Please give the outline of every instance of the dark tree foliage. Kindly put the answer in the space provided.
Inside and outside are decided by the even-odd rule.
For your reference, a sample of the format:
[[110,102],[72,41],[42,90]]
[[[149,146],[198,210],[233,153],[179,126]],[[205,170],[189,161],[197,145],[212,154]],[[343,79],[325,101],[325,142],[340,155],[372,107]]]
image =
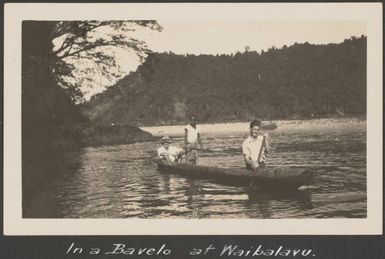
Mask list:
[[104,92],[95,96],[83,107],[86,114],[94,120],[104,123],[135,123],[142,125],[185,123],[185,119],[176,114],[176,106],[185,108],[185,114],[197,114],[202,122],[246,121],[256,117],[267,119],[282,119],[364,115],[366,111],[366,37],[352,37],[339,44],[315,45],[305,43],[279,49],[273,48],[265,52],[247,51],[233,55],[176,55],[172,53],[154,53],[148,56],[146,60],[137,70],[124,78]]
[[53,53],[56,58],[53,71],[58,83],[66,90],[72,100],[78,101],[82,101],[82,93],[79,89],[79,83],[83,80],[94,80],[96,73],[109,80],[114,80],[121,77],[124,72],[120,69],[119,64],[116,62],[115,49],[122,49],[134,53],[142,60],[150,53],[144,41],[129,37],[130,33],[136,31],[139,27],[143,27],[158,31],[163,30],[156,21],[66,21],[56,22],[52,29],[50,42],[58,42],[58,46],[54,48]]
[[[56,158],[55,154],[60,150],[76,147],[84,143],[84,131],[93,127],[81,113],[79,107],[76,103],[82,100],[82,93],[79,89],[82,74],[92,73],[92,69],[97,69],[110,78],[121,76],[118,69],[115,74],[109,73],[111,67],[116,66],[112,48],[119,48],[132,51],[142,58],[148,53],[145,43],[128,37],[128,33],[139,26],[157,30],[162,28],[154,21],[69,21],[63,22],[43,21],[24,21],[22,27],[22,148],[23,182],[23,199],[24,205],[38,184],[42,185],[52,174],[49,168],[58,168],[50,165]],[[136,136],[141,135],[140,131],[136,132],[130,128],[130,131],[122,130],[115,134],[122,132],[125,141],[129,141],[131,132]],[[86,72],[81,65],[82,60],[91,60],[95,66],[91,67]],[[105,34],[95,34],[95,30],[104,28]],[[94,131],[93,135],[98,136],[102,134],[98,131]],[[23,205],[23,214],[28,209]]]
[[[66,136],[74,142],[79,138],[76,127],[78,122],[84,121],[76,102],[82,100],[82,93],[79,89],[82,74],[93,73],[85,70],[97,69],[110,79],[120,77],[119,71],[115,74],[111,72],[113,67],[117,67],[113,48],[119,48],[136,53],[141,59],[149,53],[145,42],[129,37],[129,33],[140,27],[144,27],[154,30],[163,29],[154,21],[62,21],[58,22],[48,21],[24,21],[22,37],[22,102],[23,138],[25,143],[41,137],[48,143],[54,142],[50,137],[57,141]],[[79,66],[83,60],[91,60],[95,66],[90,68]]]
[[[64,127],[69,126],[82,119],[78,107],[74,104],[82,99],[82,93],[79,89],[80,73],[93,73],[85,70],[97,69],[110,79],[120,77],[121,74],[112,73],[112,67],[117,67],[115,55],[112,48],[119,48],[136,53],[140,58],[144,58],[149,52],[145,42],[129,37],[129,33],[140,27],[145,27],[155,30],[163,29],[154,21],[65,21],[55,22],[23,21],[23,40],[22,81],[23,101],[22,105],[23,113],[23,126],[27,128],[24,133],[29,134],[41,132],[46,132],[51,135]],[[95,66],[90,68],[79,66],[83,60],[91,60]],[[42,131],[42,127],[47,128]]]

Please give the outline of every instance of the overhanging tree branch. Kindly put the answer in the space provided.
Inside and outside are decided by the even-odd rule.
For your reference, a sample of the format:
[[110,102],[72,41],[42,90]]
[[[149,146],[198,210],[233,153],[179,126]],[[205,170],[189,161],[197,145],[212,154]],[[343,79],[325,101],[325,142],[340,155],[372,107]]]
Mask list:
[[[80,65],[79,60],[86,59],[91,61],[98,66],[106,78],[119,78],[123,73],[116,61],[115,52],[114,48],[126,49],[132,51],[141,59],[147,55],[149,51],[144,41],[138,40],[128,36],[138,28],[147,28],[152,30],[161,31],[161,26],[155,21],[68,21],[60,22],[53,26],[53,31],[51,34],[52,40],[57,39],[59,47],[52,51],[57,60],[60,65],[60,69],[54,69],[55,75],[60,81],[64,82],[63,77],[69,76],[76,77],[79,82],[83,79],[79,77],[79,71],[84,70],[86,73],[86,65]],[[72,71],[78,71],[75,76]],[[102,30],[101,27],[107,27]],[[67,63],[68,69],[65,68]]]

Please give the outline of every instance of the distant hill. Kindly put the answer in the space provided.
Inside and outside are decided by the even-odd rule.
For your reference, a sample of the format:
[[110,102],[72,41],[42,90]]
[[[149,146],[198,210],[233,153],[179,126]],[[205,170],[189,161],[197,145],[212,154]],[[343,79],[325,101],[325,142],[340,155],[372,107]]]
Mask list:
[[82,107],[85,114],[95,122],[105,124],[166,125],[186,123],[186,116],[196,114],[201,122],[215,122],[246,121],[256,117],[264,119],[281,119],[365,115],[366,109],[366,37],[357,38],[353,37],[339,44],[315,45],[305,43],[279,49],[273,48],[261,53],[249,51],[232,55],[178,55],[171,53],[152,53],[138,69],[122,79],[115,85],[96,95]]

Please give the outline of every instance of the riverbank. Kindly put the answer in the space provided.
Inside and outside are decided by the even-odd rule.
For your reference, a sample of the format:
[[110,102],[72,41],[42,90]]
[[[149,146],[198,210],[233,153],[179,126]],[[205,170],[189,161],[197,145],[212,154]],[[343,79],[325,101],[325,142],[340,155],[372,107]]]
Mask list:
[[[351,131],[366,131],[366,118],[325,118],[323,119],[299,120],[285,120],[265,121],[262,123],[269,125],[274,124],[278,127],[273,132],[278,132],[297,131],[295,132],[318,131],[342,130]],[[200,124],[202,134],[211,133],[219,133],[219,134],[248,132],[249,122],[239,122],[235,123],[226,123],[204,124]],[[148,132],[154,136],[160,136],[164,135],[179,136],[184,134],[184,125],[172,125],[170,126],[163,126],[141,127],[142,130]]]
[[135,126],[129,125],[117,125],[114,124],[110,125],[106,125],[102,126],[90,127],[83,129],[82,133],[82,138],[80,141],[82,147],[86,147],[93,146],[91,147],[100,146],[112,145],[123,144],[130,144],[138,142],[152,141],[154,138],[150,133],[146,132]]
[[113,124],[109,125],[76,125],[68,130],[64,136],[52,140],[52,144],[55,150],[60,151],[65,151],[74,150],[85,147],[89,147],[106,146],[122,144],[130,144],[140,142],[152,141],[157,138],[153,136],[148,132],[142,130],[138,127],[130,125],[118,125]]

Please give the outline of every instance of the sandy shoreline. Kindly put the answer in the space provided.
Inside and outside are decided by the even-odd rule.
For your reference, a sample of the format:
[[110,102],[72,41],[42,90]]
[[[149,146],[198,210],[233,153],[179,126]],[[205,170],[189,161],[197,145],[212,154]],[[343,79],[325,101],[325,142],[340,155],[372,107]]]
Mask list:
[[[324,119],[300,120],[287,120],[265,121],[266,124],[275,123],[278,127],[272,131],[274,132],[293,131],[297,132],[308,131],[336,131],[340,130],[349,131],[366,131],[366,119],[356,118],[328,118]],[[249,122],[238,122],[234,123],[226,123],[204,124],[200,124],[201,132],[204,133],[244,133],[248,132],[248,128]],[[184,125],[171,125],[169,126],[157,126],[141,127],[141,129],[150,133],[155,136],[169,135],[174,136],[184,135]]]

